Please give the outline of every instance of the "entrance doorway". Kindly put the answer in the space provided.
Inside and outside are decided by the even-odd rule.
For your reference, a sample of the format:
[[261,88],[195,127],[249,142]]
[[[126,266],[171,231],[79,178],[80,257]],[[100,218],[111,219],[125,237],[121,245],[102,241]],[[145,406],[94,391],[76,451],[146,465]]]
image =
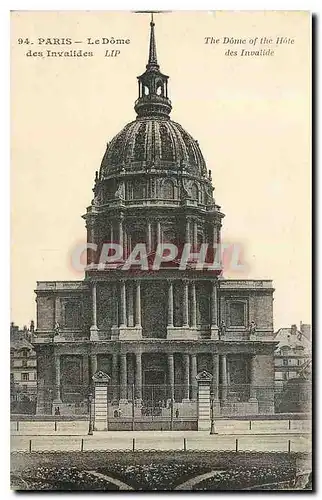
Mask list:
[[143,406],[142,411],[145,416],[157,416],[162,414],[162,408],[166,406],[167,395],[166,376],[165,372],[162,370],[144,370],[144,374],[143,381],[144,379],[143,390]]

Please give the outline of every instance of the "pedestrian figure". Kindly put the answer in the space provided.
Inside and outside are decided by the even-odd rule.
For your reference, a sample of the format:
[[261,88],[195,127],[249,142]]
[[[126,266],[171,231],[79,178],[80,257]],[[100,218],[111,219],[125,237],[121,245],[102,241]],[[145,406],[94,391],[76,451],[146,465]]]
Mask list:
[[253,321],[251,321],[249,331],[250,335],[255,335],[256,333],[256,323]]
[[224,321],[222,319],[219,329],[219,339],[221,339],[224,335],[225,337],[226,329],[226,325]]
[[178,418],[179,418],[179,409],[177,408],[175,412],[175,417]]
[[61,408],[57,407],[55,409],[55,416],[60,416],[60,409]]

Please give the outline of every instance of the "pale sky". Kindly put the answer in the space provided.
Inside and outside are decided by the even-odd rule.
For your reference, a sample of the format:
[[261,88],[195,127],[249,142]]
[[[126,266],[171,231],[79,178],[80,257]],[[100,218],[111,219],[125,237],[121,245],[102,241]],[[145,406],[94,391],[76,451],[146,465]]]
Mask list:
[[[311,173],[310,16],[304,12],[174,12],[155,15],[158,58],[162,72],[170,76],[169,93],[173,106],[172,119],[178,122],[198,141],[213,178],[216,200],[226,215],[223,224],[222,239],[243,245],[248,266],[247,273],[225,277],[248,279],[272,279],[275,288],[274,313],[274,330],[300,322],[311,323]],[[38,280],[57,280],[82,279],[69,266],[69,254],[74,245],[86,238],[84,221],[80,218],[91,201],[94,176],[99,167],[106,145],[135,115],[133,107],[137,94],[137,76],[144,71],[148,53],[149,19],[146,15],[123,12],[24,12],[12,14],[12,277],[11,316],[13,321],[21,326],[36,318],[34,289]],[[293,45],[270,46],[275,52],[275,56],[259,57],[225,56],[226,49],[240,50],[240,46],[204,44],[205,36],[244,38],[284,36],[295,40]],[[77,40],[105,37],[130,38],[130,44],[121,46],[121,54],[116,58],[104,58],[105,50],[119,47],[108,45],[37,46],[37,37],[70,37]],[[37,52],[49,50],[95,50],[93,58],[56,58],[26,57],[25,53],[30,50]],[[33,45],[18,44],[19,37],[33,41]],[[246,50],[261,49],[247,45]]]

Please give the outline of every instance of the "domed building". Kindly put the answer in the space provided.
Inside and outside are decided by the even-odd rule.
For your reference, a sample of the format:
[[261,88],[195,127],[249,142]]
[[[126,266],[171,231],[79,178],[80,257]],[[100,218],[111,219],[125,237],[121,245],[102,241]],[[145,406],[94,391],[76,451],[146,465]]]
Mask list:
[[[213,195],[212,179],[198,142],[179,124],[171,120],[172,104],[168,95],[169,77],[162,73],[157,58],[153,19],[150,24],[150,39],[148,61],[145,72],[138,77],[138,97],[134,106],[137,118],[126,125],[108,144],[94,183],[94,197],[85,214],[88,244],[87,265],[83,282],[37,282],[37,329],[33,338],[38,355],[38,413],[53,413],[58,406],[61,414],[79,414],[88,412],[88,395],[92,388],[92,377],[100,371],[108,377],[107,409],[110,428],[126,428],[126,417],[135,417],[138,428],[159,428],[163,421],[181,415],[176,428],[196,428],[198,409],[198,374],[206,373],[210,376],[215,415],[274,413],[274,375],[273,288],[270,280],[226,280],[219,271],[199,269],[194,258],[189,258],[186,266],[181,267],[179,260],[155,270],[151,265],[161,245],[173,245],[181,251],[185,244],[190,244],[191,252],[200,252],[202,243],[214,247],[220,243],[223,214]],[[102,266],[102,252],[108,244],[116,244],[122,250],[118,260],[110,267]],[[147,268],[124,264],[143,243],[146,250]]]

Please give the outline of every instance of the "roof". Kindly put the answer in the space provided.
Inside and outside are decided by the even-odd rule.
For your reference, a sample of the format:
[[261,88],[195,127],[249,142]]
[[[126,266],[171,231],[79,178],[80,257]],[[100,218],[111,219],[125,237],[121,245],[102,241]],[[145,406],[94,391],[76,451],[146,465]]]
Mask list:
[[280,328],[276,334],[275,339],[279,343],[276,349],[277,350],[281,349],[282,347],[287,346],[293,349],[297,347],[303,347],[307,351],[311,351],[311,342],[305,337],[301,331],[297,330],[296,333],[292,333],[292,328]]
[[180,167],[184,164],[185,169],[189,173],[199,177],[206,177],[207,173],[206,165],[198,143],[180,124],[171,120],[151,117],[150,118],[138,119],[127,124],[112,140],[108,146],[105,154],[103,158],[100,173],[100,177],[105,177],[110,175],[113,169],[124,168],[124,172],[139,170],[143,169],[142,165],[148,164],[158,169],[169,170],[181,173]]
[[25,349],[32,350],[34,349],[32,344],[25,339],[20,339],[22,340],[19,340],[11,342],[10,347],[11,349],[16,350],[20,350]]

